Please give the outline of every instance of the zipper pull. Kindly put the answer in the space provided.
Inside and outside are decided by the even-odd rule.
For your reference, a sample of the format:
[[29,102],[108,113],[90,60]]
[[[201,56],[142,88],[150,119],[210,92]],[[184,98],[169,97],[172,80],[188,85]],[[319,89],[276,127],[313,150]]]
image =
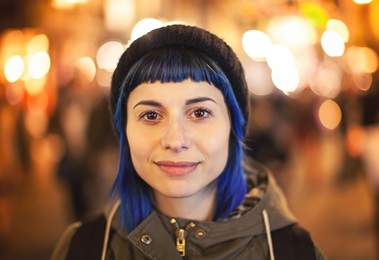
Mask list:
[[181,256],[185,256],[185,230],[182,228],[181,227],[178,231],[176,242],[176,247],[178,251]]
[[181,229],[178,223],[175,219],[171,219],[170,222],[175,228],[176,230],[176,247],[178,251],[181,256],[185,256],[185,240],[186,232],[187,230],[196,226],[195,223],[192,222],[188,223],[186,227]]

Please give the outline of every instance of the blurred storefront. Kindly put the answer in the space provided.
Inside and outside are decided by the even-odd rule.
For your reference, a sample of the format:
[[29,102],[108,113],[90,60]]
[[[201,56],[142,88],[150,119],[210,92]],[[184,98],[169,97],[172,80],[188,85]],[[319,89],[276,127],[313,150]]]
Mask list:
[[237,53],[244,65],[251,96],[251,117],[246,141],[248,153],[269,166],[282,186],[295,213],[330,259],[376,259],[378,246],[376,229],[379,186],[379,79],[378,70],[379,38],[379,1],[327,0],[317,1],[199,0],[1,0],[0,5],[0,259],[43,259],[48,257],[54,244],[67,224],[101,210],[117,169],[117,145],[108,116],[107,100],[111,76],[120,55],[135,37],[168,22],[182,22],[206,28],[224,38]]

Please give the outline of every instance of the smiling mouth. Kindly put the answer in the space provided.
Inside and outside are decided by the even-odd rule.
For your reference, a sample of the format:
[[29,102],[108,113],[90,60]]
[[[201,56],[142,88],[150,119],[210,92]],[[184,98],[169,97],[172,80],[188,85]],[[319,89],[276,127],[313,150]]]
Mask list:
[[155,163],[160,169],[162,171],[171,176],[177,177],[184,176],[191,173],[192,172],[196,169],[199,163],[197,162],[182,162],[164,161],[160,161]]

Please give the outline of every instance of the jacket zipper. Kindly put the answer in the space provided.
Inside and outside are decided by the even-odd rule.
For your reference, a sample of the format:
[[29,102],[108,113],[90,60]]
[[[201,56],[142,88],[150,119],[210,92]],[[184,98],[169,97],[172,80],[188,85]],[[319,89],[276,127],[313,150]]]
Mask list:
[[181,256],[185,256],[185,241],[187,230],[189,230],[191,228],[195,227],[195,223],[191,222],[189,222],[185,228],[181,228],[176,220],[174,218],[170,220],[170,223],[175,227],[176,239],[176,247],[178,251]]

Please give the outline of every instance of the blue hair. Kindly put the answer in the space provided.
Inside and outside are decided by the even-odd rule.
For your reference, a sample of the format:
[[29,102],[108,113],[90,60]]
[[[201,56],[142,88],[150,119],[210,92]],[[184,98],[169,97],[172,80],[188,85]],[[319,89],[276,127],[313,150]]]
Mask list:
[[112,194],[120,196],[122,220],[128,231],[132,230],[150,214],[153,208],[150,186],[140,178],[133,166],[130,154],[130,150],[126,135],[126,109],[127,97],[134,88],[145,82],[181,82],[187,79],[191,79],[196,82],[205,81],[219,89],[223,94],[231,119],[231,131],[227,164],[217,180],[218,188],[214,216],[214,220],[225,218],[241,204],[247,190],[242,167],[243,150],[242,145],[246,123],[228,79],[217,63],[203,53],[185,47],[175,46],[167,46],[148,52],[135,63],[126,76],[121,86],[114,117],[115,129],[119,137],[120,147],[120,160],[118,174],[112,188]]

